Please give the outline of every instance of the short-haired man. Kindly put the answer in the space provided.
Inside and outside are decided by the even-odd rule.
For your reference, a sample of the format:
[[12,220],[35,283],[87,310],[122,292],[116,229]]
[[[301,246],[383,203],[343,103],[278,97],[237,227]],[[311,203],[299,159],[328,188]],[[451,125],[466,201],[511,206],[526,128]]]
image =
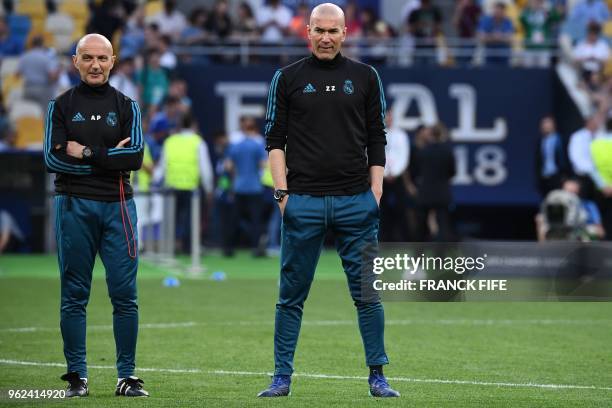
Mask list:
[[134,376],[138,318],[136,279],[138,265],[136,211],[130,184],[130,171],[140,169],[143,158],[143,142],[140,111],[137,103],[120,93],[108,84],[109,74],[115,60],[111,43],[100,34],[87,34],[78,42],[73,62],[81,77],[81,83],[49,102],[44,140],[44,158],[48,171],[56,173],[55,185],[56,233],[61,284],[61,329],[68,372],[61,378],[69,382],[66,397],[83,397],[88,395],[86,352],[86,308],[89,298],[95,257],[98,253],[106,269],[106,279],[113,309],[113,325],[116,347],[118,378],[115,394],[123,396],[149,396],[142,386],[143,381]]
[[368,273],[378,240],[379,210],[385,161],[385,102],[382,84],[377,72],[370,66],[347,59],[339,53],[346,34],[344,13],[338,6],[326,3],[313,8],[307,28],[313,54],[276,72],[270,86],[265,132],[276,199],[283,215],[280,290],[277,306],[274,341],[275,371],[271,386],[260,393],[260,397],[289,396],[294,354],[301,324],[303,306],[308,294],[327,230],[335,232],[337,250],[341,258],[358,314],[359,325],[365,349],[366,363],[370,368],[369,386],[371,395],[378,397],[396,397],[400,394],[391,388],[382,373],[382,366],[389,362],[384,348],[384,312],[379,298],[362,294],[363,275]]

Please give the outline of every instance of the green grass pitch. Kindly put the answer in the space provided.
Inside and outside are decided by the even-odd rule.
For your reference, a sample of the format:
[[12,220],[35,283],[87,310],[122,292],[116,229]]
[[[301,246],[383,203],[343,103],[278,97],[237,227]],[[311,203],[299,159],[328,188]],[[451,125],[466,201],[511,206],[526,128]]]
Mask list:
[[[113,397],[116,378],[111,310],[101,263],[97,262],[88,314],[88,353],[90,397],[77,401],[12,401],[6,398],[8,389],[60,389],[66,385],[58,379],[65,371],[59,327],[59,280],[54,256],[0,256],[0,406],[38,407],[42,405],[160,407],[241,407],[245,406],[330,407],[392,406],[415,407],[608,407],[612,405],[612,303],[501,303],[497,302],[429,303],[386,302],[386,344],[391,363],[384,371],[402,397],[397,400],[378,400],[367,397],[366,367],[354,309],[338,258],[332,251],[322,254],[315,281],[305,308],[304,322],[295,360],[296,372],[290,398],[279,400],[259,400],[254,396],[270,382],[267,374],[273,369],[273,322],[278,280],[278,259],[253,259],[244,252],[230,261],[211,254],[203,258],[209,272],[200,279],[182,277],[179,288],[163,288],[162,280],[169,270],[154,263],[141,262],[139,277],[140,328],[137,358],[137,374],[145,380],[151,399],[130,400]],[[227,281],[211,281],[207,276],[216,269],[226,271]]]

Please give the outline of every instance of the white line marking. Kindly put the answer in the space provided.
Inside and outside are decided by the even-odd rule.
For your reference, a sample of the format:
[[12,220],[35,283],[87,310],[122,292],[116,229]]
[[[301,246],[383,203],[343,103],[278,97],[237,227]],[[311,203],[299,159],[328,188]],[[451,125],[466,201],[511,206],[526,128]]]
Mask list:
[[[386,321],[386,326],[425,325],[464,325],[468,326],[521,325],[612,325],[612,320],[602,319],[597,320],[591,319],[582,320],[562,319],[526,319],[522,320],[510,319],[413,319],[395,320],[391,319]],[[150,323],[139,324],[139,329],[165,329],[180,328],[200,326],[269,326],[275,323],[272,321],[235,321],[213,322],[190,322]],[[301,323],[308,326],[352,326],[358,323],[352,320],[306,320]],[[8,332],[21,333],[47,331],[59,331],[59,327],[23,327],[19,328],[0,328],[0,332]],[[89,330],[112,330],[112,325],[91,325],[86,328]]]
[[[386,321],[384,325],[391,326],[428,325],[437,326],[501,326],[542,325],[555,326],[553,325],[581,326],[612,325],[612,320],[601,319],[597,320],[589,319],[580,320],[560,319],[529,319],[523,320],[501,319],[415,319],[395,320],[391,319]],[[164,323],[143,323],[139,325],[139,329],[171,329],[200,326],[267,326],[275,324],[272,320],[247,320],[243,321],[209,322],[186,322]],[[354,320],[305,320],[301,323],[306,326],[352,326],[358,323]],[[59,331],[59,327],[11,327],[7,328],[0,328],[0,332],[19,333],[25,333],[55,331]],[[87,326],[87,330],[113,330],[113,325],[93,325]]]
[[[147,323],[139,324],[139,329],[167,329],[178,328],[193,327],[201,324],[194,322],[175,322],[173,323]],[[23,327],[21,328],[8,328],[0,329],[0,332],[27,332],[50,331],[58,331],[61,329],[58,327]],[[86,330],[112,330],[113,326],[111,325],[88,325]]]
[[[526,383],[494,382],[463,380],[431,379],[424,379],[401,377],[388,377],[389,381],[420,383],[437,384],[453,384],[504,387],[520,387],[533,388],[556,389],[586,389],[595,390],[612,391],[612,387],[602,387],[591,385],[551,384]],[[265,372],[237,371],[217,370],[183,369],[157,368],[137,368],[137,371],[148,372],[198,374],[246,376],[271,376],[273,373]],[[357,380],[367,380],[367,377],[361,376],[349,376],[333,375],[310,373],[294,373],[293,376],[300,377],[318,379]],[[0,364],[9,365],[25,366],[48,367],[59,367],[64,368],[66,364],[60,363],[52,363],[24,361],[4,359],[0,359]],[[106,369],[115,370],[116,366],[104,365],[89,365],[88,368],[97,369]]]

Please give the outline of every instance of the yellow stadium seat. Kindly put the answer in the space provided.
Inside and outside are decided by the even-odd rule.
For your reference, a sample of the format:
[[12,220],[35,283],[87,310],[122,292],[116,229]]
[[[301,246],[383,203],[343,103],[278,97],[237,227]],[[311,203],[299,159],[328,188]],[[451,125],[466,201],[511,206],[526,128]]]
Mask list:
[[150,17],[155,15],[159,13],[163,10],[163,2],[160,0],[152,0],[154,1],[150,1],[146,2],[145,7],[145,17]]
[[16,137],[16,148],[22,148],[42,147],[43,141],[43,119],[41,118],[24,116],[25,117],[18,118],[15,123]]
[[12,91],[17,88],[23,87],[23,79],[16,74],[12,74],[2,78],[2,93],[4,100],[8,100],[8,98]]
[[38,18],[42,18],[43,20],[46,15],[46,8],[44,0],[19,0],[15,6],[15,11],[17,14],[26,15],[30,16],[33,19]]
[[59,11],[72,16],[75,20],[78,19],[82,19],[87,20],[89,17],[89,10],[87,5],[85,1],[81,0],[64,0],[59,7]]

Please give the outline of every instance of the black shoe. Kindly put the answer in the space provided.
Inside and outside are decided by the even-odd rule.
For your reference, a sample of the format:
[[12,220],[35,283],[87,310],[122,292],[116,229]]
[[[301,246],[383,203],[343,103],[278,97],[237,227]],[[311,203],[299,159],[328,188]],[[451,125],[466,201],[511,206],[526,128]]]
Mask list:
[[67,389],[65,394],[66,398],[77,397],[84,397],[88,396],[88,386],[86,381],[81,379],[77,372],[71,372],[60,376],[61,380],[69,382]]
[[134,376],[131,376],[120,381],[117,385],[115,393],[116,396],[137,397],[148,397],[149,393],[145,390],[143,388],[144,381]]

